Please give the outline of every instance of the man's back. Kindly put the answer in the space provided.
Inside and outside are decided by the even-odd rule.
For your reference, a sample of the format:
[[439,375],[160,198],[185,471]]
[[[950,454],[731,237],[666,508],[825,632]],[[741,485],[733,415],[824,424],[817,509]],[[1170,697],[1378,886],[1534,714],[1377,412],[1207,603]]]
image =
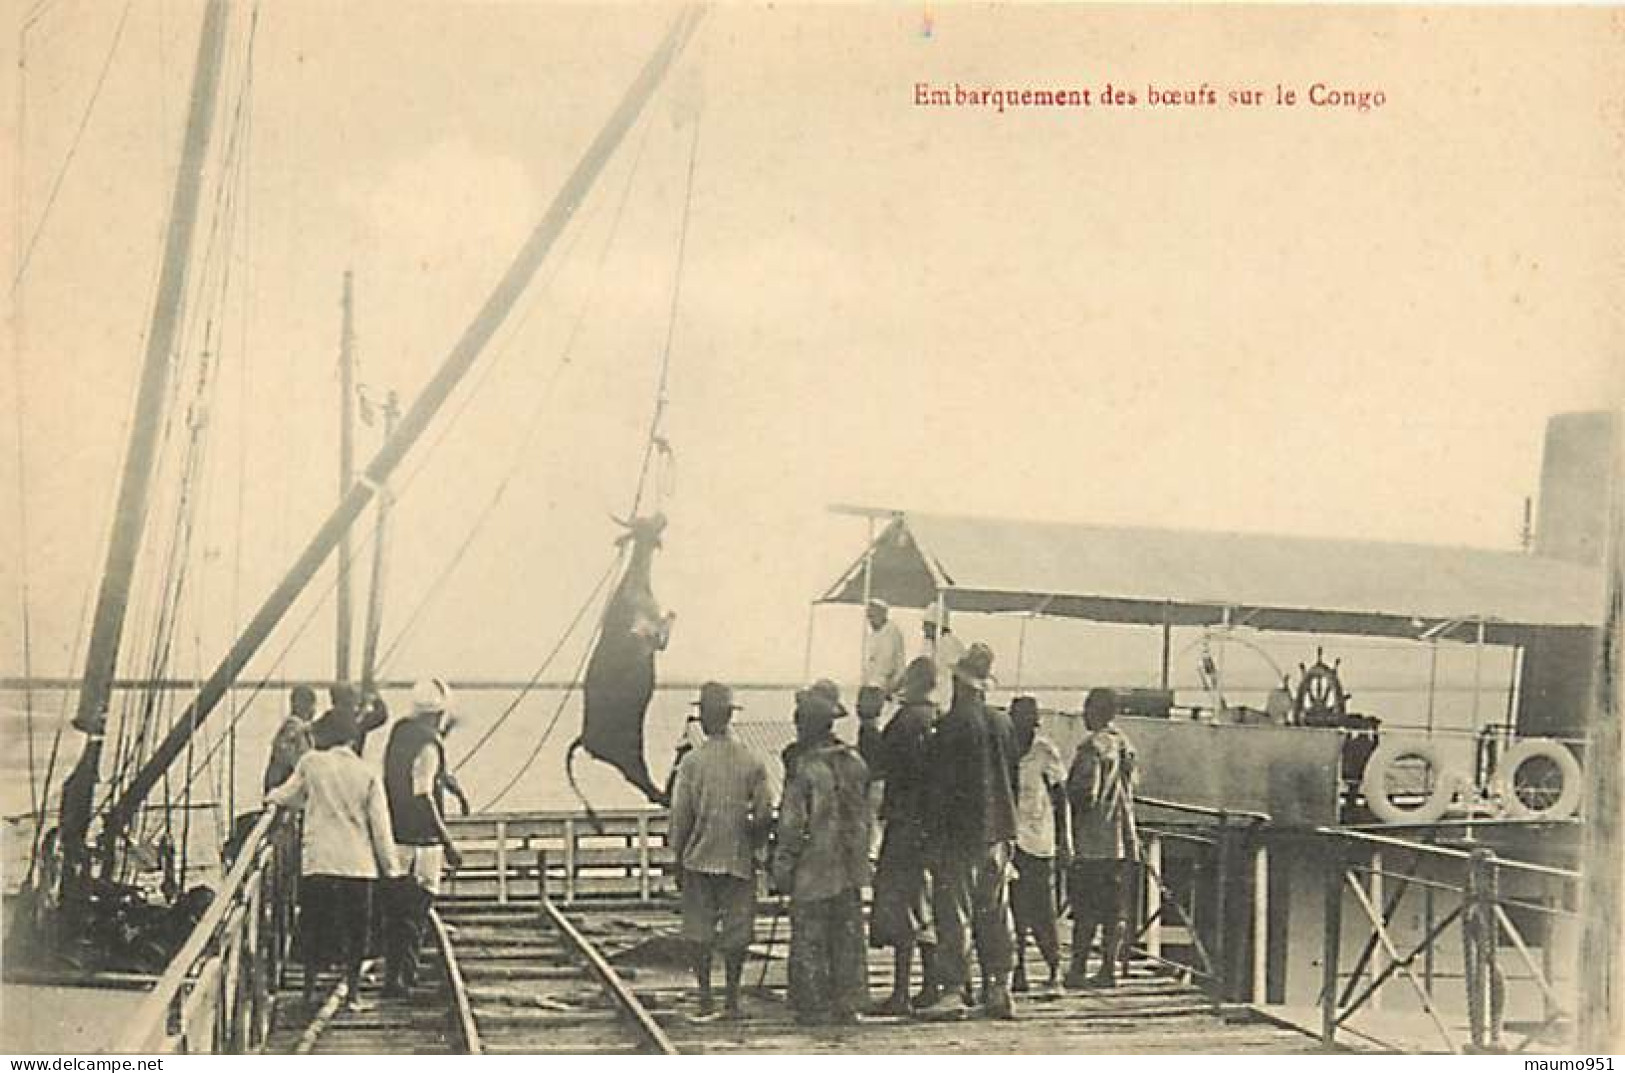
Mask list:
[[977,692],[968,689],[956,692],[953,703],[936,728],[931,755],[933,786],[931,824],[938,849],[968,849],[1013,839],[1015,832],[1015,810],[1012,780],[1012,751],[1008,720],[992,717]]
[[792,893],[800,899],[818,899],[861,888],[869,879],[868,853],[870,830],[867,794],[869,770],[855,749],[833,740],[803,752],[794,779],[787,785],[780,819],[779,866],[783,880],[792,880]]
[[749,878],[754,874],[754,848],[772,810],[765,763],[730,734],[711,737],[685,757],[679,769],[674,790],[668,839],[682,868],[692,871]]
[[375,772],[349,749],[340,747],[308,752],[300,760],[292,775],[266,797],[276,805],[304,809],[302,869],[306,874],[375,879],[379,874],[379,862],[388,860],[393,851],[393,835],[382,785]]
[[440,777],[444,769],[443,745],[435,727],[419,718],[406,718],[395,723],[386,745],[384,761],[384,780],[390,814],[395,827],[396,840],[404,845],[440,845],[439,826],[436,821],[436,810],[441,809],[442,785]]
[[1133,791],[1136,778],[1136,753],[1129,739],[1114,725],[1090,733],[1078,746],[1068,778],[1068,795],[1071,807],[1075,856],[1082,858],[1113,859],[1135,859],[1138,855],[1137,834],[1133,812]]
[[860,750],[873,779],[884,780],[884,796],[881,815],[889,823],[923,823],[928,814],[932,778],[929,749],[935,710],[928,700],[902,703],[882,730],[866,724],[860,731]]

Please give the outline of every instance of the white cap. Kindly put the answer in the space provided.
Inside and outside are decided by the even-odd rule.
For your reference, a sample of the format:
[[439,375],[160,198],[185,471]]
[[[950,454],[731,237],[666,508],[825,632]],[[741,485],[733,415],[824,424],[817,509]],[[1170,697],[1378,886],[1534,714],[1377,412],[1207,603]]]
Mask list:
[[443,680],[437,678],[421,679],[414,685],[412,693],[412,705],[415,713],[435,712],[448,712],[452,706],[452,694],[450,688]]
[[925,611],[923,622],[941,629],[948,626],[948,612],[945,607],[941,608],[934,604],[927,607]]

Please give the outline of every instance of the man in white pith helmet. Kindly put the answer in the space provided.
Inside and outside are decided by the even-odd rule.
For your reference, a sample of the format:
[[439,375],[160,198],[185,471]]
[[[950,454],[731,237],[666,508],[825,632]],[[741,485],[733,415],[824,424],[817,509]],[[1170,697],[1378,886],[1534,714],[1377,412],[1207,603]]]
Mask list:
[[452,704],[451,690],[442,679],[419,680],[412,692],[412,715],[395,723],[387,743],[384,762],[384,781],[394,835],[398,878],[391,881],[384,930],[386,962],[385,995],[404,995],[416,984],[420,950],[429,910],[438,892],[444,867],[458,868],[462,858],[445,825],[443,801],[446,767],[441,725]]

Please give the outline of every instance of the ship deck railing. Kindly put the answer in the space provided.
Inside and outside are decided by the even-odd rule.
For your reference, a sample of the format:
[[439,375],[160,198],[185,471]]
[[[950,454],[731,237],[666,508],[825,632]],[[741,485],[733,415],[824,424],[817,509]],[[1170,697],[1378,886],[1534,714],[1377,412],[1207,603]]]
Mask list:
[[211,903],[131,1021],[115,1050],[126,1053],[251,1053],[261,1049],[273,1022],[275,997],[292,943],[296,859],[293,842],[297,832],[276,807],[267,807],[240,847]]

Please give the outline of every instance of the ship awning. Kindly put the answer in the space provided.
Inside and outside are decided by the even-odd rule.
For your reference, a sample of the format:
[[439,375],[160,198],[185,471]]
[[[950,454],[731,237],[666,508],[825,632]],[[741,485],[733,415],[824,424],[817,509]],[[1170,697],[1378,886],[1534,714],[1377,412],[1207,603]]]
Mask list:
[[862,603],[869,560],[869,592],[895,606],[924,608],[941,597],[949,609],[983,613],[1033,613],[1103,622],[1183,626],[1243,625],[1265,630],[1475,640],[1496,644],[1523,644],[1542,629],[1595,628],[1601,621],[1603,587],[1601,571],[1531,554],[1427,545],[1049,523],[899,512],[819,600],[826,603]]

